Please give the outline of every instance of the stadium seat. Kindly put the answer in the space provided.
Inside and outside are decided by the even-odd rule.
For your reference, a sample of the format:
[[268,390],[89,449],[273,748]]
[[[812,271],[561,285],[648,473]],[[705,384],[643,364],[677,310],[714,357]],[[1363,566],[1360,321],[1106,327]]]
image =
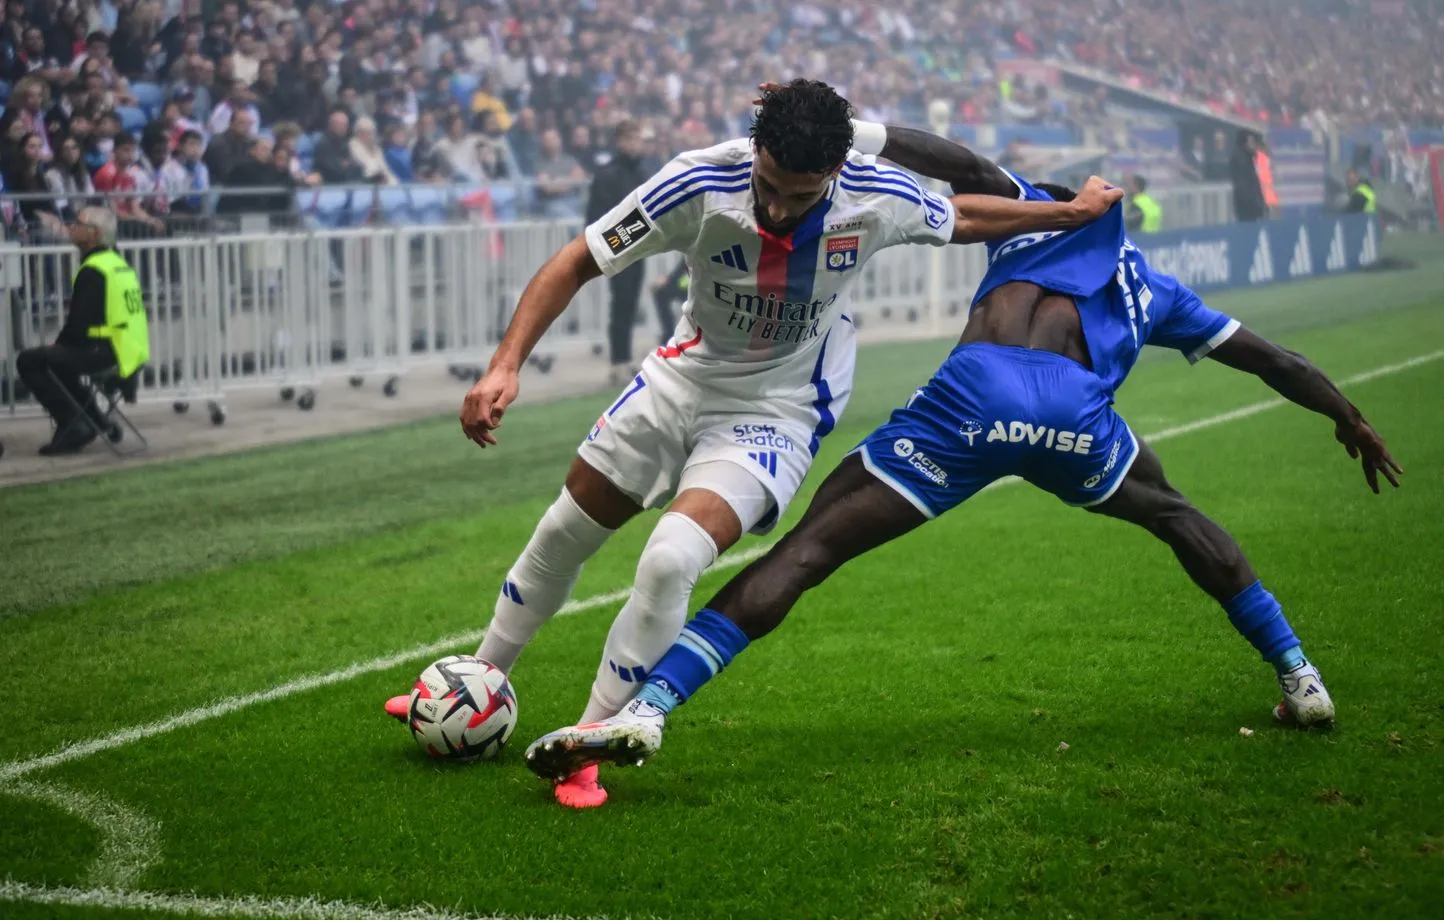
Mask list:
[[133,134],[138,134],[143,131],[148,121],[146,114],[138,108],[130,106],[120,106],[115,109],[116,115],[120,118],[124,130]]
[[348,207],[347,223],[356,227],[367,223],[377,205],[377,195],[375,190],[369,189],[357,189],[350,192]]
[[7,102],[11,94],[11,84],[6,81],[0,81],[0,104],[3,104]]
[[380,210],[384,222],[388,224],[405,224],[414,222],[410,195],[405,188],[395,187],[385,187],[380,190],[379,195]]
[[317,190],[307,190],[298,193],[298,204],[302,212],[311,214],[317,224],[323,227],[332,228],[344,226],[348,201],[349,192],[343,189],[323,189]]
[[438,224],[444,222],[447,212],[447,205],[444,190],[435,187],[422,186],[411,189],[411,209],[414,222],[420,224]]
[[164,90],[159,84],[144,82],[136,82],[131,85],[131,90],[137,101],[137,105],[151,118],[158,116],[164,105]]
[[473,74],[460,73],[453,75],[451,81],[451,90],[454,97],[466,112],[470,110],[471,98],[480,84],[480,78]]

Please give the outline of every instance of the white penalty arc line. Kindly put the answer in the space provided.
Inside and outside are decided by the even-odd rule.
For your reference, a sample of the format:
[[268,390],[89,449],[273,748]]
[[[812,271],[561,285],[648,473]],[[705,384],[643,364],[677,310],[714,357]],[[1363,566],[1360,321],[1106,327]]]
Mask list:
[[469,914],[424,906],[396,908],[342,901],[323,901],[315,899],[243,897],[228,898],[132,891],[110,888],[87,889],[33,885],[0,878],[0,904],[7,901],[116,910],[164,912],[203,917],[248,918],[252,920],[523,920],[518,916]]
[[[0,783],[212,719],[260,704],[396,667],[410,661],[455,650],[459,647],[480,643],[485,629],[477,629],[358,663],[335,671],[301,677],[267,690],[225,699],[163,719],[64,747],[44,755],[0,766]],[[1144,440],[1155,443],[1197,432],[1290,404],[1276,397],[1144,436]],[[1339,386],[1348,386],[1395,374],[1444,358],[1444,349],[1386,365],[1338,381]],[[575,614],[617,603],[631,594],[628,588],[566,603],[557,616]],[[722,556],[707,572],[738,568],[766,554],[772,544],[766,544]],[[994,485],[1022,480],[1010,479]]]

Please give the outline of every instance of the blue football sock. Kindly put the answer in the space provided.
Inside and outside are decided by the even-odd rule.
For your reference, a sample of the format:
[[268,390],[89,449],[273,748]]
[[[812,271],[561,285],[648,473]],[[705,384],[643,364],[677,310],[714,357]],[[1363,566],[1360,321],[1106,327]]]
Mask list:
[[684,627],[677,641],[654,667],[638,697],[669,713],[689,698],[709,680],[724,669],[749,643],[747,636],[735,624],[720,613],[704,608]]
[[1260,581],[1256,581],[1223,605],[1233,625],[1259,652],[1281,674],[1305,662],[1300,643],[1286,619],[1278,602],[1262,585]]

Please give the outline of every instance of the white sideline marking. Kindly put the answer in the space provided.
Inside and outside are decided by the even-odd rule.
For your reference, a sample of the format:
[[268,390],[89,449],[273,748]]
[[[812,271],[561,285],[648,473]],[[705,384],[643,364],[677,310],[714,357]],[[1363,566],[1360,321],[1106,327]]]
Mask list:
[[100,851],[85,879],[87,883],[101,888],[129,886],[160,859],[160,826],[158,822],[134,810],[96,795],[68,788],[57,784],[15,781],[0,785],[0,794],[11,794],[44,802],[97,828],[101,834]]
[[[457,647],[480,643],[484,628],[454,635],[388,655],[353,664],[340,670],[306,676],[260,692],[225,699],[160,720],[63,747],[51,753],[0,766],[0,783],[208,720],[259,704],[398,666],[412,660],[451,651]],[[1164,441],[1254,415],[1289,403],[1276,397],[1144,436],[1148,442]],[[1444,349],[1393,363],[1337,381],[1339,386],[1348,386],[1387,376],[1444,358]],[[566,603],[557,616],[574,614],[622,601],[631,593],[629,588]],[[722,556],[708,571],[720,571],[743,566],[767,553],[769,544]],[[1010,477],[993,484],[999,486],[1022,480]]]
[[10,880],[0,880],[0,902],[12,901],[56,905],[170,912],[205,917],[235,917],[256,920],[523,920],[505,915],[464,914],[425,906],[392,908],[341,901],[323,901],[311,899],[242,897],[232,898],[209,897],[120,890],[115,888],[82,888],[38,886]]

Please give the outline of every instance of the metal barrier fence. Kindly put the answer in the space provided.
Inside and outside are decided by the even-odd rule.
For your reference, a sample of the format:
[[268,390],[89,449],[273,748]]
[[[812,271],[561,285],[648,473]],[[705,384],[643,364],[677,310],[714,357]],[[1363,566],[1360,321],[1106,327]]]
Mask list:
[[[504,331],[524,287],[541,264],[581,230],[580,223],[555,221],[299,231],[124,242],[119,249],[139,274],[150,323],[151,359],[142,372],[140,400],[172,402],[180,412],[196,402],[206,403],[215,424],[224,422],[226,394],[253,387],[273,388],[305,409],[314,407],[321,382],[343,378],[356,387],[379,381],[381,393],[393,396],[407,371],[421,365],[450,365],[459,376],[485,364]],[[985,251],[977,246],[911,247],[889,249],[865,265],[846,309],[860,326],[891,327],[891,336],[914,337],[943,334],[947,318],[964,310],[985,269]],[[79,255],[70,246],[48,245],[0,248],[0,291],[7,306],[0,332],[0,414],[32,414],[37,409],[17,385],[14,357],[21,349],[51,342],[61,325]],[[584,288],[538,347],[539,362],[602,351],[607,338],[608,286],[597,281]],[[668,255],[647,260],[648,277],[664,277],[680,256]]]

